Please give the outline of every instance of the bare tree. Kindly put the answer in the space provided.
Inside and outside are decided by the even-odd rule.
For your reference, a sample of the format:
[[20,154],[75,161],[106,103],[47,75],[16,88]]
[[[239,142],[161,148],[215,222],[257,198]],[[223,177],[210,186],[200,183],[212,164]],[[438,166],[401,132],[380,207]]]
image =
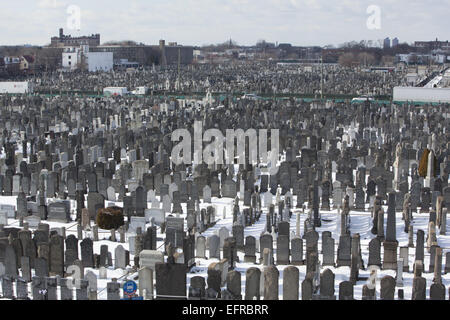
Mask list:
[[357,59],[360,65],[367,66],[369,66],[374,65],[376,60],[374,55],[366,52],[361,52],[363,53],[359,53]]
[[345,67],[350,67],[355,63],[353,62],[357,61],[354,54],[350,52],[348,52],[341,55],[340,56],[338,62],[341,65]]

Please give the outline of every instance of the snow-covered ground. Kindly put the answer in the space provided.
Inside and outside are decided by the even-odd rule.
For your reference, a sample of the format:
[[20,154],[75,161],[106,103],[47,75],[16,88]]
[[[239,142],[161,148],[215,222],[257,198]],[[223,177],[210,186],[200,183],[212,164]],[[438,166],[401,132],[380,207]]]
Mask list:
[[[350,229],[352,234],[359,233],[361,238],[361,247],[365,266],[367,269],[368,255],[368,247],[369,243],[375,236],[371,234],[370,230],[372,225],[370,212],[365,212],[351,211],[351,224]],[[322,219],[327,220],[322,222],[322,227],[315,229],[320,234],[324,231],[331,231],[335,240],[335,256],[337,253],[337,248],[339,241],[339,225],[337,217],[337,210],[331,211],[321,211]],[[410,273],[403,272],[404,291],[405,299],[411,299],[413,275],[412,271],[415,258],[415,248],[409,248],[409,259]],[[329,268],[335,275],[335,294],[338,295],[340,281],[349,281],[350,275],[350,267],[342,267],[336,268],[327,266],[322,269]],[[265,215],[262,215],[261,220],[251,227],[245,228],[245,237],[251,235],[259,239],[260,234],[265,230],[266,224]],[[397,239],[399,243],[399,248],[408,244],[408,234],[404,232],[404,223],[401,218],[401,213],[397,212]],[[429,214],[415,214],[413,225],[415,234],[420,228],[427,233]],[[207,270],[207,266],[212,262],[219,261],[216,259],[196,259],[197,267],[192,270],[198,274],[190,275],[189,273],[188,278],[197,275],[206,276]],[[219,221],[215,227],[209,229],[204,235],[211,235],[218,231],[223,226],[228,227],[231,233],[232,217],[231,211],[228,211],[228,215],[227,219]],[[445,256],[446,252],[450,251],[450,235],[442,236],[437,231],[438,244],[443,250],[443,263],[445,263]],[[250,263],[236,263],[236,270],[242,273],[242,277],[243,287],[242,294],[245,295],[245,271],[250,267],[258,267],[263,269],[262,265],[254,265]],[[432,283],[433,277],[433,273],[428,273],[428,268],[430,255],[425,248],[425,262],[424,260],[425,271],[423,275],[427,280],[427,297],[429,293],[429,287]],[[356,299],[361,299],[362,293],[362,288],[366,281],[359,281],[354,288],[354,295]],[[283,284],[283,271],[286,266],[276,266],[280,272],[279,287],[279,296],[282,300]],[[389,270],[379,270],[378,275],[379,280],[386,275],[395,276],[397,271]],[[290,222],[290,231],[295,233],[297,216],[295,209]],[[306,275],[306,266],[298,266],[300,273],[300,281],[303,281]],[[447,289],[450,284],[450,274],[444,275],[443,273],[442,278],[443,283]],[[304,235],[303,223],[307,216],[306,214],[300,214],[300,221],[301,235]],[[370,271],[359,270],[360,277],[369,277]],[[240,252],[238,254],[240,261],[243,261],[244,254]],[[321,235],[319,241],[319,252],[321,248]],[[319,253],[319,261],[323,257]],[[379,283],[377,293],[379,298]],[[414,235],[414,244],[417,238]],[[274,251],[277,247],[274,243]]]
[[[350,211],[351,221],[350,229],[352,234],[359,233],[361,238],[361,245],[365,267],[367,268],[368,256],[368,244],[375,236],[371,234],[371,213],[367,210],[366,212]],[[222,226],[228,228],[231,235],[232,217],[232,208],[234,200],[230,198],[212,198],[212,204],[216,209],[216,218],[217,224],[202,234],[207,237],[217,233]],[[335,240],[335,256],[337,253],[337,248],[339,241],[339,223],[337,210],[327,211],[321,210],[322,226],[316,229],[320,234],[324,231],[331,231]],[[116,270],[109,266],[107,279],[98,279],[98,299],[106,299],[106,284],[113,278],[118,278],[120,282],[125,279],[134,279],[138,273],[129,273],[120,269]],[[126,243],[113,242],[109,241],[110,232],[105,230],[99,230],[99,241],[94,242],[94,253],[100,254],[100,246],[106,244],[114,259],[114,251],[117,245],[121,245],[127,250],[129,249],[128,238],[131,234],[126,234]],[[409,248],[409,273],[403,272],[404,293],[405,299],[411,299],[413,275],[412,270],[415,257],[415,248]],[[220,261],[216,259],[196,259],[196,265],[187,276],[188,287],[192,277],[199,276],[207,277],[207,269],[209,264]],[[254,236],[257,240],[266,227],[266,213],[269,208],[263,208],[261,219],[252,226],[245,228],[244,233],[245,237],[250,235]],[[321,269],[329,268],[335,273],[335,295],[339,294],[339,282],[349,280],[350,274],[350,267],[327,267]],[[401,218],[401,213],[397,211],[397,239],[399,243],[399,248],[408,244],[408,234],[403,231],[404,223]],[[427,234],[429,214],[414,213],[414,234],[421,228]],[[296,233],[296,226],[297,212],[300,212],[300,223],[301,235],[305,234],[303,222],[308,216],[300,210],[293,210],[290,224],[291,232]],[[253,267],[263,269],[263,265],[237,262],[236,268],[242,275],[242,294],[245,295],[245,273],[248,268]],[[51,228],[66,227],[66,235],[72,234],[77,235],[77,222],[65,223],[43,221],[49,224]],[[429,294],[429,289],[433,279],[433,274],[428,272],[430,253],[425,249],[424,271],[423,275],[427,280],[427,298]],[[437,231],[438,245],[443,248],[443,264],[445,264],[445,254],[450,251],[450,235],[442,236]],[[361,299],[362,293],[362,288],[366,281],[358,281],[354,288],[354,295],[356,299]],[[279,284],[279,298],[282,299],[283,289],[283,271],[286,266],[277,266],[280,273]],[[16,197],[0,197],[0,204],[16,204]],[[379,281],[384,275],[396,276],[396,271],[390,270],[379,270],[378,276]],[[442,274],[442,280],[447,292],[450,285],[450,274]],[[157,247],[162,249],[164,236],[158,228],[158,238]],[[300,273],[300,283],[304,280],[306,273],[306,266],[298,266]],[[8,227],[19,227],[19,220],[8,219]],[[369,277],[369,270],[359,270],[360,277]],[[91,270],[98,276],[100,271],[85,267],[85,273]],[[244,252],[238,252],[239,260],[243,262]],[[210,204],[201,202],[200,208],[207,208]],[[84,237],[92,237],[91,232],[84,232]],[[321,249],[321,235],[319,241],[319,253]],[[378,298],[380,286],[378,281],[377,289]],[[245,208],[241,200],[240,206],[241,210]],[[184,212],[186,212],[186,204],[182,204]],[[72,208],[75,208],[75,202],[72,200]],[[226,211],[225,219],[223,215],[224,207]],[[29,284],[29,291],[31,297],[31,284]],[[206,250],[206,255],[209,256],[209,250]],[[132,264],[133,258],[131,254],[130,259]],[[417,239],[414,235],[414,244]],[[277,246],[274,242],[274,251]],[[320,261],[323,255],[319,254]],[[122,203],[116,202],[120,207]],[[384,207],[386,213],[388,207]],[[257,258],[260,252],[256,252]]]

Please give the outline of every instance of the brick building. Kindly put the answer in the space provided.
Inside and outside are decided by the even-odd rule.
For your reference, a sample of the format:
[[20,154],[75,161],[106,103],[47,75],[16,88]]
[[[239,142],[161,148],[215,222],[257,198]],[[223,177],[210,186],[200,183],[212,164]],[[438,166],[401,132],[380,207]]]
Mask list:
[[100,34],[94,34],[90,36],[73,37],[70,35],[64,35],[64,32],[62,28],[59,28],[59,37],[51,37],[51,47],[74,47],[84,45],[88,45],[91,47],[100,46]]

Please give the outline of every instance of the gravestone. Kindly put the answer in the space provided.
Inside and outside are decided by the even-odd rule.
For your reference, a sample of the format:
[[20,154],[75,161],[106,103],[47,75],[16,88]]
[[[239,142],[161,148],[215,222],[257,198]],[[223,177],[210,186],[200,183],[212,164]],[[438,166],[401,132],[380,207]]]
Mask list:
[[339,300],[354,300],[354,286],[352,282],[350,281],[342,281],[339,285]]
[[291,241],[291,264],[296,265],[304,265],[303,252],[303,240],[299,237],[294,237]]
[[219,236],[215,235],[213,235],[208,238],[209,246],[209,258],[215,258],[220,259],[220,240]]
[[297,267],[293,266],[288,266],[290,267],[285,268],[283,272],[283,300],[298,300],[299,298],[299,271]]
[[90,218],[96,220],[96,216],[99,209],[101,209],[105,208],[105,201],[104,196],[100,194],[95,192],[90,192],[87,199],[88,205],[88,209],[90,216]]
[[187,284],[185,269],[185,264],[157,263],[156,263],[155,267],[156,283],[156,300],[186,300],[186,282]]
[[125,250],[122,245],[120,245],[115,248],[114,255],[115,262],[114,265],[114,269],[125,269],[127,265],[126,260],[126,254]]
[[112,279],[112,281],[107,283],[107,300],[120,300],[120,285],[117,281],[117,279]]
[[322,265],[327,266],[334,266],[335,264],[335,257],[334,253],[335,247],[335,242],[333,238],[332,237],[331,232],[327,231],[326,231],[322,233],[322,250],[323,258]]
[[377,238],[373,238],[369,243],[369,255],[368,266],[372,266],[373,265],[381,267],[381,243],[379,239]]
[[[143,298],[146,299],[153,299],[153,292],[154,288],[153,283],[153,270],[147,267],[144,267],[139,269],[139,296],[145,297]],[[146,296],[144,293],[145,290]]]
[[394,278],[390,276],[385,276],[381,279],[380,286],[381,286],[380,293],[380,299],[383,300],[394,300],[394,298],[396,282]]
[[50,239],[50,256],[49,271],[50,275],[58,275],[62,277],[64,276],[64,240],[62,236],[57,235],[53,235]]
[[203,236],[198,236],[196,240],[196,257],[199,258],[205,259],[206,257],[206,238]]
[[94,268],[95,266],[94,259],[93,246],[93,242],[91,239],[87,238],[83,239],[80,243],[81,253],[81,259],[83,266],[83,267],[87,267]]
[[330,269],[326,269],[320,276],[320,299],[325,300],[335,300],[336,298],[334,294],[335,290],[334,283],[335,279],[335,275],[334,274]]
[[247,236],[245,239],[244,254],[245,252],[244,258],[244,262],[251,263],[256,263],[256,239],[252,236]]
[[277,264],[280,265],[285,265],[289,264],[290,251],[289,248],[289,236],[285,235],[279,235],[277,239],[277,252],[276,250],[277,258]]
[[245,297],[245,300],[260,300],[260,283],[261,273],[260,269],[253,267],[246,269]]
[[278,294],[278,290],[279,286],[278,285],[279,273],[278,269],[274,266],[269,266],[264,268],[264,300],[277,300],[279,299]]

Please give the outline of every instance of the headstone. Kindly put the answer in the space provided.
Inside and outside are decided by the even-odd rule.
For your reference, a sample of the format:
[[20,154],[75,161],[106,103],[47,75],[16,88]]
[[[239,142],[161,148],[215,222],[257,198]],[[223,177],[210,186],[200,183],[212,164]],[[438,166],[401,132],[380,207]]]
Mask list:
[[156,281],[156,299],[163,300],[184,300],[187,298],[186,293],[186,268],[184,264],[156,263],[155,267]]
[[278,269],[274,266],[269,266],[264,268],[264,300],[277,300],[279,299],[278,294],[278,290],[279,286],[278,285],[279,273]]
[[380,296],[381,300],[394,300],[395,289],[396,283],[394,278],[390,276],[386,276],[381,279],[380,287],[381,285]]
[[246,269],[245,297],[245,300],[260,300],[260,285],[261,271],[257,268],[253,267]]
[[283,300],[298,300],[299,298],[299,271],[297,267],[293,266],[289,266],[283,270]]

